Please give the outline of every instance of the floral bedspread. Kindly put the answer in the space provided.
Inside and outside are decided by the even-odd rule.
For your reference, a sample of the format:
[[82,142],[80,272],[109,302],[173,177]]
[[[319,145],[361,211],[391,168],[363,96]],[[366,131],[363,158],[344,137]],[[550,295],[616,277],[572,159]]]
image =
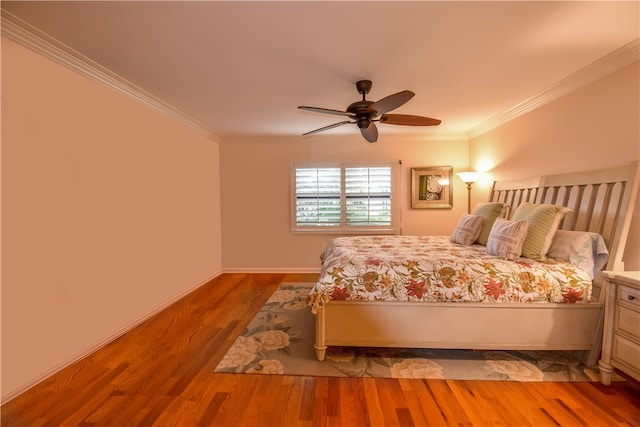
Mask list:
[[310,294],[309,305],[314,313],[331,300],[461,302],[555,302],[578,303],[587,302],[591,299],[592,281],[590,274],[572,263],[550,259],[540,261],[524,258],[514,261],[497,258],[487,254],[485,245],[464,246],[451,243],[448,236],[357,236],[335,238],[327,247],[321,256],[322,266],[320,277]]

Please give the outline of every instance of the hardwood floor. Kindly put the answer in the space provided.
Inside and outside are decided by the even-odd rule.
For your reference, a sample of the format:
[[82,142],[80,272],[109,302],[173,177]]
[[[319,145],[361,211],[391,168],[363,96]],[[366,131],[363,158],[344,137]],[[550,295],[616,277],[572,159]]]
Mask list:
[[360,378],[328,378],[223,374],[212,372],[234,340],[281,282],[315,281],[317,274],[224,274],[200,288],[148,321],[93,354],[61,371],[1,407],[2,426],[280,426],[313,426],[330,425],[353,426],[411,425],[520,426],[534,425],[549,426],[640,426],[640,385],[633,381],[603,386],[598,383],[531,383],[435,380],[407,380]]

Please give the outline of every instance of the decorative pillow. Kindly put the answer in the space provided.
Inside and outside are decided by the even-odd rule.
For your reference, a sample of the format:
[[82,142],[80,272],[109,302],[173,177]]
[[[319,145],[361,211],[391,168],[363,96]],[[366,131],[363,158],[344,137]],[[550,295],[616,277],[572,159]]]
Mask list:
[[520,257],[525,239],[529,228],[529,224],[526,220],[510,221],[500,217],[496,218],[489,235],[486,247],[488,253],[494,256],[514,260]]
[[548,257],[563,261],[569,262],[581,268],[591,275],[592,280],[606,264],[609,258],[609,253],[603,238],[600,234],[589,232],[558,230],[554,238],[547,254]]
[[468,246],[474,243],[480,233],[483,222],[483,217],[477,215],[463,214],[451,236],[451,242]]
[[562,219],[566,213],[573,210],[563,206],[548,204],[534,204],[525,202],[519,205],[513,215],[512,220],[526,220],[529,224],[529,230],[523,246],[522,256],[529,258],[540,260],[545,258],[554,237]]
[[490,202],[482,203],[477,204],[472,213],[474,215],[478,215],[483,217],[482,227],[480,233],[475,242],[482,245],[486,245],[488,240],[489,234],[497,217],[499,217],[504,207],[504,203]]

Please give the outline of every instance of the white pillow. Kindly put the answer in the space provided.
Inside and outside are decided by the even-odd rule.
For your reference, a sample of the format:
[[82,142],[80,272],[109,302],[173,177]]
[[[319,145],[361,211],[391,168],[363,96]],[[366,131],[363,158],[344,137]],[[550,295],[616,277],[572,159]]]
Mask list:
[[554,238],[547,254],[548,257],[563,261],[569,262],[579,267],[587,272],[593,279],[606,264],[609,258],[609,253],[603,238],[600,234],[589,232],[558,230]]
[[463,214],[458,223],[451,236],[451,242],[468,246],[473,244],[478,237],[482,228],[484,217],[477,215]]
[[507,259],[514,260],[519,258],[522,252],[523,245],[529,228],[527,220],[511,221],[498,217],[495,221],[492,228],[486,245],[487,253],[494,256]]

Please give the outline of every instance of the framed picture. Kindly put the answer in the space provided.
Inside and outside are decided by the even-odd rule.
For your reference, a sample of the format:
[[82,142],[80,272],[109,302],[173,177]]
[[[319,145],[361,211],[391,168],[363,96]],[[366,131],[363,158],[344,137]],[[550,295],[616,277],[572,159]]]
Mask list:
[[453,208],[453,202],[452,198],[453,170],[452,166],[438,166],[436,167],[419,167],[411,169],[412,182],[411,187],[412,194],[411,203],[411,208]]

